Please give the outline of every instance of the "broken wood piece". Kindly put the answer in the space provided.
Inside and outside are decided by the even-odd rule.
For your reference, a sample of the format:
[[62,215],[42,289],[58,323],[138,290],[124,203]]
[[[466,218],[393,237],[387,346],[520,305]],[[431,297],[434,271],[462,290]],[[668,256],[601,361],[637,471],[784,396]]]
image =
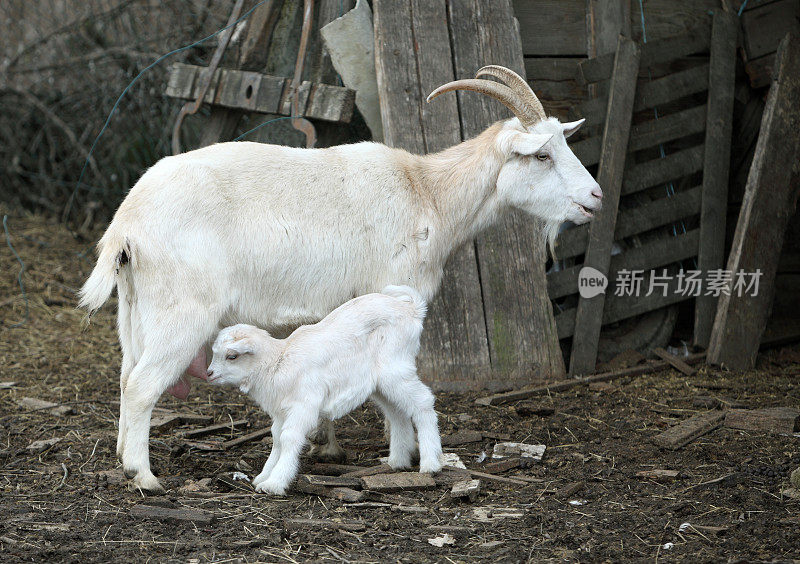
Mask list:
[[555,492],[555,497],[562,499],[567,499],[573,496],[577,492],[582,490],[585,486],[585,482],[581,481],[570,483],[564,486]]
[[170,508],[143,504],[139,504],[130,509],[129,515],[133,517],[145,519],[153,519],[161,521],[174,522],[192,522],[196,524],[207,525],[212,524],[216,517],[211,513],[191,508]]
[[477,507],[473,509],[473,516],[477,521],[484,522],[492,522],[498,520],[511,518],[514,519],[522,518],[525,514],[525,510],[520,508],[511,508],[491,506],[484,507]]
[[457,446],[459,445],[473,443],[482,441],[484,436],[482,432],[471,430],[462,430],[449,435],[445,435],[441,437],[441,442],[442,446]]
[[252,441],[258,440],[268,436],[272,433],[270,428],[265,428],[250,433],[224,442],[222,445],[225,450],[230,449]]
[[[665,369],[671,365],[665,361],[654,361],[646,364],[615,371],[602,373],[591,376],[558,381],[550,384],[478,398],[475,403],[479,405],[492,406],[527,399],[536,395],[562,391],[594,382],[608,381],[651,373]],[[689,364],[697,364],[703,362],[706,357],[706,353],[698,353],[689,356],[685,361]]]
[[312,495],[334,499],[348,503],[357,503],[366,500],[366,493],[345,487],[329,487],[311,484],[307,481],[303,480],[298,480],[295,484],[294,489],[300,492]]
[[654,352],[658,357],[667,362],[675,369],[688,376],[693,376],[697,371],[696,369],[690,366],[685,362],[676,356],[671,354],[661,347],[656,347]]
[[510,457],[510,458],[498,460],[498,461],[485,464],[482,468],[482,471],[489,474],[495,474],[519,467],[520,465],[520,457]]
[[52,439],[39,440],[33,441],[26,447],[28,451],[34,454],[38,454],[43,452],[47,450],[62,440],[61,438],[50,438]]
[[502,458],[510,456],[533,459],[537,461],[541,460],[546,449],[546,445],[535,445],[513,442],[504,442],[495,444],[491,458]]
[[338,487],[361,488],[361,482],[360,478],[354,477],[333,476],[306,474],[302,474],[298,476],[298,482],[304,482],[313,486]]
[[188,447],[203,451],[215,452],[218,451],[225,451],[224,443],[220,440],[204,441],[194,441],[188,440],[183,442]]
[[[211,85],[203,99],[208,105],[249,112],[287,115],[291,115],[291,79],[254,72],[229,69],[217,69],[211,81]],[[355,92],[347,88],[332,85],[303,81],[299,88],[299,116],[312,119],[348,123],[352,116],[355,100]],[[181,63],[174,63],[171,69],[166,92],[167,97],[189,100],[198,99],[200,92],[200,78],[207,69],[203,67]]]
[[499,476],[475,470],[467,469],[466,472],[470,475],[477,478],[483,478],[489,481],[493,481],[498,482],[517,485],[528,485],[531,483],[540,483],[544,481],[543,479],[522,476],[508,477]]
[[649,470],[643,470],[636,473],[636,477],[641,478],[664,482],[672,481],[678,477],[680,472],[676,470],[660,469],[651,469]]
[[385,473],[394,471],[388,464],[382,463],[381,464],[342,474],[343,477],[361,477]]
[[771,408],[749,410],[743,409],[733,409],[728,411],[725,420],[725,426],[734,429],[789,434],[800,432],[800,410],[788,407],[775,407]]
[[283,526],[287,531],[302,530],[334,529],[355,532],[363,531],[367,528],[363,521],[354,520],[336,521],[329,519],[316,519],[294,518],[288,518],[283,521]]
[[199,438],[211,434],[229,432],[247,427],[248,423],[249,422],[245,419],[212,425],[198,429],[188,430],[183,433],[184,438],[190,439]]
[[151,420],[151,429],[167,430],[179,425],[194,424],[208,424],[214,419],[210,416],[201,415],[190,413],[171,412],[171,413],[160,414]]
[[453,485],[450,494],[452,498],[468,498],[470,502],[476,502],[480,489],[480,479],[470,479],[457,482]]
[[399,472],[390,474],[379,474],[361,477],[361,484],[364,489],[379,492],[390,492],[411,490],[428,489],[436,487],[436,483],[432,476],[426,474],[414,472]]
[[24,397],[16,402],[21,406],[33,411],[47,411],[47,412],[57,416],[62,416],[75,413],[75,406],[63,405],[36,398]]
[[466,467],[457,454],[453,453],[443,453],[440,458],[442,465],[462,469],[466,469]]
[[309,470],[310,474],[333,476],[341,476],[347,473],[362,470],[363,468],[358,466],[345,464],[315,462]]
[[652,441],[659,447],[674,450],[682,447],[699,437],[719,427],[722,423],[725,417],[725,411],[709,411],[699,413],[689,418],[653,437]]
[[10,389],[16,386],[18,382],[11,381],[8,381],[4,382],[0,382],[0,390],[5,389]]

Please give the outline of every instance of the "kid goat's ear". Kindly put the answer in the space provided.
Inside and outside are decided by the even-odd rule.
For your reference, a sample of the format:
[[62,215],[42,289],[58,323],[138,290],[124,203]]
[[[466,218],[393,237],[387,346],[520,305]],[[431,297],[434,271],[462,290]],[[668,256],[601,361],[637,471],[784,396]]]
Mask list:
[[246,354],[254,354],[254,344],[251,338],[247,337],[244,337],[229,344],[227,348],[229,353],[233,353],[241,355]]
[[552,134],[536,134],[517,132],[509,140],[511,152],[523,156],[529,156],[534,154],[540,150],[553,136]]

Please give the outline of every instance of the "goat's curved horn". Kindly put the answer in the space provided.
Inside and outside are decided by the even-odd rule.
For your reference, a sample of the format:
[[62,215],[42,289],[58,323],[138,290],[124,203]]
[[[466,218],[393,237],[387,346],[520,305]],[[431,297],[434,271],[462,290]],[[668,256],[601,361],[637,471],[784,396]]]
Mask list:
[[428,103],[440,94],[456,90],[469,90],[485,94],[498,100],[511,110],[525,127],[529,127],[535,124],[539,119],[538,115],[534,114],[519,95],[507,85],[484,79],[463,79],[447,83],[435,89],[427,98]]
[[505,67],[497,65],[487,65],[478,70],[476,74],[476,78],[487,75],[492,76],[501,80],[520,96],[527,106],[531,108],[537,117],[537,121],[546,119],[546,114],[542,105],[538,98],[528,83],[519,75],[515,72]]

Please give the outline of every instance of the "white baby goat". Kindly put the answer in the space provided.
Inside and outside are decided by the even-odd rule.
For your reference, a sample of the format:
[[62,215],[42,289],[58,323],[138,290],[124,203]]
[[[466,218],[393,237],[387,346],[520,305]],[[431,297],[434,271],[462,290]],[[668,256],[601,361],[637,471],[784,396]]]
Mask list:
[[548,117],[527,82],[506,68],[490,66],[480,70],[478,75],[493,75],[507,84],[483,79],[458,80],[440,87],[431,96],[458,89],[474,90],[495,98],[511,108],[518,117],[494,123],[480,135],[439,153],[421,156],[371,142],[321,149],[302,149],[244,142],[218,144],[164,159],[147,171],[127,195],[99,244],[98,263],[82,290],[81,305],[93,312],[118,288],[118,323],[122,352],[119,437],[116,448],[126,474],[140,490],[164,491],[149,465],[148,439],[151,411],[165,389],[185,398],[190,375],[206,376],[206,349],[221,327],[245,321],[281,333],[318,320],[352,297],[378,291],[388,284],[409,284],[430,302],[440,285],[446,260],[457,248],[496,221],[512,206],[543,220],[552,236],[563,221],[586,223],[601,206],[602,190],[568,147],[566,140],[583,122],[563,123]]
[[209,383],[235,385],[260,405],[272,418],[273,447],[261,473],[252,480],[256,491],[283,495],[296,475],[300,454],[309,433],[316,428],[320,419],[334,420],[347,414],[369,399],[378,405],[390,424],[390,455],[387,463],[394,469],[409,468],[415,446],[414,425],[418,433],[420,472],[438,472],[441,468],[441,445],[432,391],[418,379],[415,366],[426,309],[425,300],[408,286],[386,286],[381,293],[368,294],[346,302],[316,324],[299,327],[286,339],[272,338],[268,332],[250,325],[239,324],[222,329],[213,345],[213,359],[207,373]]

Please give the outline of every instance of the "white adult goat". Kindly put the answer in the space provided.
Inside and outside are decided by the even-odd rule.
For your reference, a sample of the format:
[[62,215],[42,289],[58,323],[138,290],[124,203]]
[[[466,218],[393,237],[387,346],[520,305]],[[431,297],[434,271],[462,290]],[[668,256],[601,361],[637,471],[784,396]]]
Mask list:
[[205,350],[221,327],[245,321],[275,332],[317,321],[351,297],[377,291],[389,284],[410,284],[429,302],[439,287],[447,258],[460,245],[497,220],[503,210],[514,206],[544,220],[551,239],[562,222],[585,223],[601,205],[602,190],[568,147],[565,138],[577,130],[584,120],[565,124],[546,116],[539,100],[522,78],[504,67],[486,66],[477,73],[502,79],[506,84],[484,79],[457,80],[437,88],[428,99],[455,89],[473,90],[497,98],[518,117],[495,123],[477,137],[436,154],[420,156],[372,142],[321,149],[302,149],[243,142],[218,144],[161,160],[144,174],[122,203],[99,245],[98,263],[82,290],[81,306],[93,311],[101,306],[118,286],[118,326],[122,350],[120,420],[117,448],[126,475],[142,490],[163,491],[149,465],[148,444],[150,414],[160,395],[171,386],[179,396],[188,393],[188,373],[203,377],[206,367]]
[[209,383],[236,386],[260,405],[272,418],[273,447],[261,473],[252,480],[256,491],[283,495],[296,476],[300,453],[310,432],[315,429],[321,417],[330,421],[346,415],[369,399],[378,405],[389,423],[391,432],[388,464],[394,469],[409,468],[416,447],[414,427],[419,438],[420,472],[438,472],[442,466],[440,459],[442,451],[432,392],[418,378],[415,364],[427,304],[414,289],[406,286],[388,286],[380,292],[364,295],[344,303],[316,324],[302,326],[285,339],[275,339],[267,332],[251,325],[239,324],[222,329],[213,344],[213,358],[208,370]]

